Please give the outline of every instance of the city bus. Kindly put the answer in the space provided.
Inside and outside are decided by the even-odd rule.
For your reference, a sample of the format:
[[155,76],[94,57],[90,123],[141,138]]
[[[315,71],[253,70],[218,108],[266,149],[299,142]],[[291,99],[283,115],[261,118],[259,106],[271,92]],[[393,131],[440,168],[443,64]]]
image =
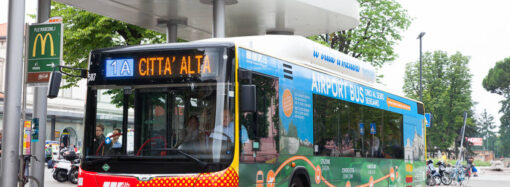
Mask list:
[[95,50],[90,53],[88,68],[86,110],[84,125],[84,144],[78,182],[78,186],[115,187],[182,186],[372,186],[425,186],[425,160],[424,107],[422,103],[384,90],[376,82],[375,69],[366,63],[301,36],[266,35],[209,39],[192,42],[120,47]]

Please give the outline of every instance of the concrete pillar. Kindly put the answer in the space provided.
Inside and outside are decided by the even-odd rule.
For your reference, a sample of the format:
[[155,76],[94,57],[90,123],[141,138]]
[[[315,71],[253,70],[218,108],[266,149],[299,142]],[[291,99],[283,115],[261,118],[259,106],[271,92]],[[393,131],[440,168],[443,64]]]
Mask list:
[[9,0],[8,21],[6,61],[6,76],[5,87],[4,113],[3,124],[2,151],[0,186],[10,187],[13,186],[17,186],[17,175],[19,171],[19,150],[21,105],[22,71],[23,54],[24,36],[25,0]]

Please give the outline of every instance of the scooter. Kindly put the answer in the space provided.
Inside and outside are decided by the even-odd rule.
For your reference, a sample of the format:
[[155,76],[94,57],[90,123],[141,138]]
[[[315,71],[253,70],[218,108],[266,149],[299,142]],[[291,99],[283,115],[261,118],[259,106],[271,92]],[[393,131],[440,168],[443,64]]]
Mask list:
[[73,184],[77,184],[78,180],[79,161],[78,157],[74,151],[70,150],[63,150],[61,155],[65,158],[64,159],[60,159],[56,161],[55,162],[53,172],[53,178],[56,180],[60,182],[64,182],[68,180]]
[[445,165],[446,164],[441,161],[439,161],[435,164],[438,166],[439,171],[439,175],[441,179],[441,182],[445,185],[449,185],[453,182],[452,181],[451,175],[449,171],[448,172]]

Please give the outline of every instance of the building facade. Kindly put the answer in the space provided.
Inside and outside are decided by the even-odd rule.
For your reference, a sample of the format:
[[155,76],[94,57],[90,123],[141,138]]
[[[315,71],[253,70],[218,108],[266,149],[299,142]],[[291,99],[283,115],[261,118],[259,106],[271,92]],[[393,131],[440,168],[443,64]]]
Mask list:
[[[61,89],[57,98],[53,99],[48,99],[47,117],[46,126],[46,140],[53,140],[60,141],[60,139],[66,140],[65,144],[70,146],[74,145],[81,147],[83,135],[83,121],[85,105],[86,87],[86,81],[82,80],[77,84],[80,86],[66,89]],[[3,94],[5,90],[5,82],[8,82],[5,76],[6,53],[7,41],[7,24],[5,23],[0,24],[0,104],[0,129],[3,129],[3,125],[4,102]],[[27,94],[26,119],[28,120],[32,119],[33,99],[33,87],[29,86],[27,88]],[[65,84],[64,80],[62,84]]]

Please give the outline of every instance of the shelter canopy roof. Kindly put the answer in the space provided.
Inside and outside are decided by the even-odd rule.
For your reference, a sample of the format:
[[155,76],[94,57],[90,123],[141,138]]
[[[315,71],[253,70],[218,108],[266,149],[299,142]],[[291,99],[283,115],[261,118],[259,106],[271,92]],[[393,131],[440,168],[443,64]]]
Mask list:
[[[355,0],[225,0],[227,4],[225,8],[225,33],[227,37],[254,35],[262,35],[277,28],[281,31],[290,31],[297,35],[308,36],[354,28],[359,24],[359,3]],[[132,24],[164,33],[167,25],[158,24],[158,20],[176,20],[180,23],[178,29],[178,37],[190,41],[212,37],[213,23],[213,9],[210,3],[213,0],[88,0],[84,1],[68,0],[55,0],[69,5],[105,16]]]

